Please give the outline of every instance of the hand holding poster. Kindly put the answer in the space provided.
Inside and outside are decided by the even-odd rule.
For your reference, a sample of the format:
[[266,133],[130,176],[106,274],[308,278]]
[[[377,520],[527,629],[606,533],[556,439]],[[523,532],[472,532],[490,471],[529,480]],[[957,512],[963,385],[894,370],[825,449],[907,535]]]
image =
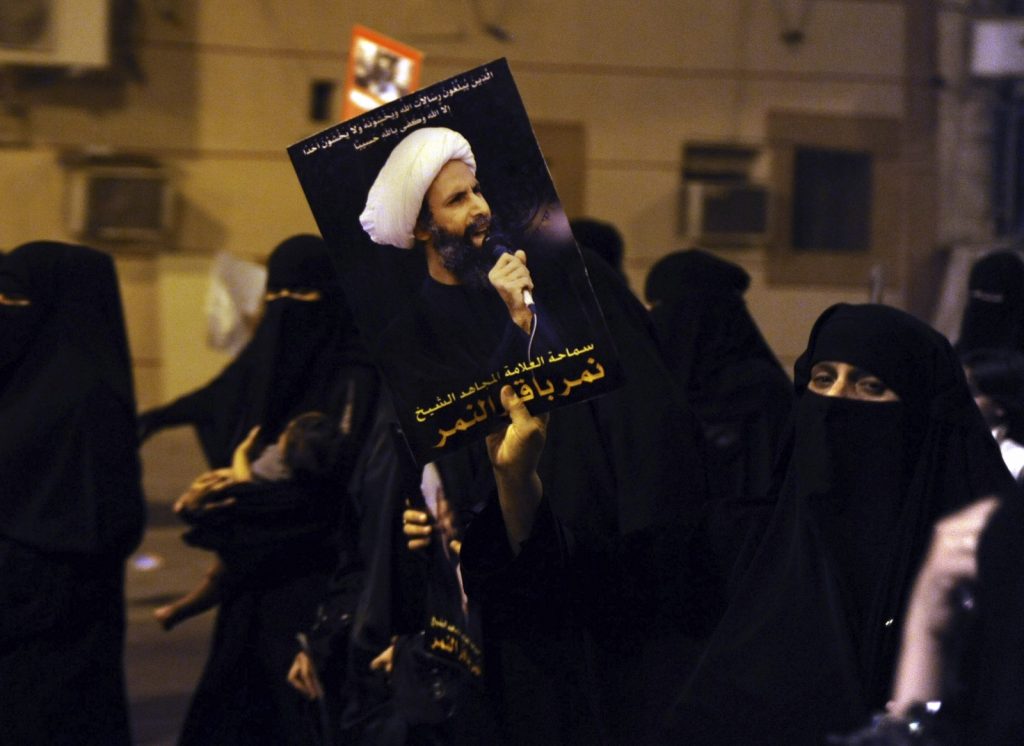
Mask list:
[[358,322],[391,391],[406,438],[421,464],[501,426],[504,414],[499,395],[502,385],[511,384],[535,414],[605,393],[620,385],[621,373],[601,312],[506,62],[499,60],[411,94],[293,145],[288,151],[322,234],[331,247]]

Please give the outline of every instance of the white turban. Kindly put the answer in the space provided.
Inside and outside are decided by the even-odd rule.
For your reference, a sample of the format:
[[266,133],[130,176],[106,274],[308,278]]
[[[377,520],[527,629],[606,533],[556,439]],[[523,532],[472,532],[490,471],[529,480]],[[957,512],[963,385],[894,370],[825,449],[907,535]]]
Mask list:
[[420,128],[407,136],[393,149],[369,191],[365,208],[359,219],[363,228],[375,243],[408,249],[413,247],[415,240],[413,232],[426,193],[443,166],[452,160],[461,160],[476,174],[476,162],[468,141],[459,133],[447,128]]

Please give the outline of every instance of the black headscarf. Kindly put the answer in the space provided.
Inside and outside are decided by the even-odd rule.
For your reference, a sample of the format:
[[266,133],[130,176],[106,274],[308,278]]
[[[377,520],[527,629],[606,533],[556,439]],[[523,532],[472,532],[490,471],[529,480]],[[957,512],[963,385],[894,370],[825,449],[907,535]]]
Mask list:
[[651,269],[645,283],[645,297],[651,305],[668,304],[684,299],[695,289],[706,288],[716,294],[732,292],[742,295],[749,287],[750,277],[742,268],[701,249],[691,249],[670,253],[656,262]]
[[968,300],[962,318],[957,350],[962,354],[978,349],[993,348],[1007,348],[1024,351],[1024,262],[1017,253],[1010,251],[999,251],[984,256],[972,266],[968,283]]
[[742,297],[751,280],[743,269],[699,249],[671,253],[656,263],[647,277],[645,290],[648,301],[655,304],[650,315],[663,355],[674,378],[702,424],[708,444],[713,492],[720,497],[746,498],[763,497],[769,485],[778,443],[784,436],[792,402],[791,383],[752,318]]
[[238,432],[242,438],[252,425],[261,424],[263,439],[275,439],[293,417],[306,411],[317,410],[339,416],[352,394],[343,387],[339,390],[339,371],[345,365],[361,364],[369,370],[368,357],[355,329],[351,313],[324,242],[318,236],[300,235],[286,240],[275,249],[268,262],[268,292],[283,289],[321,291],[321,300],[305,302],[283,297],[268,303],[263,319],[250,346],[254,347],[252,380],[244,402],[247,415]]
[[570,229],[579,246],[587,248],[603,259],[620,275],[624,275],[622,267],[623,263],[624,244],[621,234],[613,224],[590,218],[577,218],[570,221]]
[[[227,466],[234,448],[255,424],[261,426],[261,443],[272,442],[295,415],[314,410],[340,417],[353,401],[353,388],[362,385],[341,374],[343,368],[363,370],[366,386],[377,386],[366,352],[357,334],[350,311],[323,239],[312,235],[295,235],[276,246],[268,261],[267,292],[316,290],[322,294],[318,301],[303,301],[284,295],[268,302],[262,319],[252,339],[235,360],[207,385],[165,406],[143,414],[143,424],[148,431],[176,424],[193,423],[210,466]],[[372,396],[367,401],[372,411]]]
[[654,525],[671,522],[701,505],[706,496],[706,481],[697,420],[677,388],[658,351],[648,314],[618,273],[592,251],[580,250],[606,326],[616,347],[624,376],[624,385],[610,394],[560,410],[550,421],[539,471],[557,518],[583,534],[605,537],[628,534]]
[[145,517],[137,449],[134,390],[129,352],[114,264],[109,256],[85,247],[49,242],[36,242],[19,246],[0,261],[0,292],[29,300],[29,306],[0,306],[0,420],[4,425],[0,434],[0,536],[46,551],[98,553],[128,553],[139,540]]
[[[937,518],[986,494],[1012,494],[1013,482],[969,392],[958,360],[943,336],[903,312],[882,306],[841,304],[828,309],[814,325],[807,349],[794,366],[798,396],[793,436],[779,473],[778,499],[768,527],[699,666],[671,717],[673,734],[684,743],[820,744],[826,732],[849,730],[886,702],[909,589]],[[898,402],[862,402],[820,396],[805,390],[813,364],[825,360],[851,363],[878,376],[900,397]]]
[[18,270],[18,263],[10,261],[5,254],[0,253],[0,295],[3,299],[0,303],[0,377],[21,358],[32,343],[39,326],[43,319],[43,306],[38,302],[33,302],[25,295],[27,291],[26,282]]
[[736,399],[737,391],[731,391],[732,396],[719,396],[724,390],[743,389],[743,381],[722,382],[722,374],[728,370],[733,378],[747,376],[757,379],[757,374],[747,372],[753,366],[781,374],[788,389],[788,379],[746,308],[743,295],[749,284],[749,277],[743,269],[699,249],[671,253],[657,262],[648,275],[645,290],[648,301],[654,305],[651,316],[670,368],[698,411],[707,410],[708,416],[717,410],[743,409],[744,399]]

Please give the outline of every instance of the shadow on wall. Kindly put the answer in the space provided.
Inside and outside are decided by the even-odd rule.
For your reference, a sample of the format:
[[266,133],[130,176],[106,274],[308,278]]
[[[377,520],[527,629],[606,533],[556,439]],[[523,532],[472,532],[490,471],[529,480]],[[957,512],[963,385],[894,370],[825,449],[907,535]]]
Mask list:
[[18,104],[31,114],[32,141],[65,149],[103,148],[114,151],[147,151],[196,147],[198,135],[198,80],[196,50],[198,0],[183,0],[173,3],[140,3],[135,0],[113,0],[110,14],[111,64],[106,69],[85,72],[67,68],[19,68],[12,78]]

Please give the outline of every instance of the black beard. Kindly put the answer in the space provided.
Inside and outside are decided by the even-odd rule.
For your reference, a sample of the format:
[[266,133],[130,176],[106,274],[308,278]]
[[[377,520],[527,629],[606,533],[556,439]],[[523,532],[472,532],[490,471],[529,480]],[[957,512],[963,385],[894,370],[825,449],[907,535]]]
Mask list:
[[457,277],[462,284],[479,288],[490,287],[488,274],[494,263],[493,258],[487,252],[473,244],[471,236],[476,234],[490,223],[487,218],[481,217],[469,225],[462,235],[451,233],[441,228],[431,221],[429,228],[432,243],[440,258],[443,266]]

